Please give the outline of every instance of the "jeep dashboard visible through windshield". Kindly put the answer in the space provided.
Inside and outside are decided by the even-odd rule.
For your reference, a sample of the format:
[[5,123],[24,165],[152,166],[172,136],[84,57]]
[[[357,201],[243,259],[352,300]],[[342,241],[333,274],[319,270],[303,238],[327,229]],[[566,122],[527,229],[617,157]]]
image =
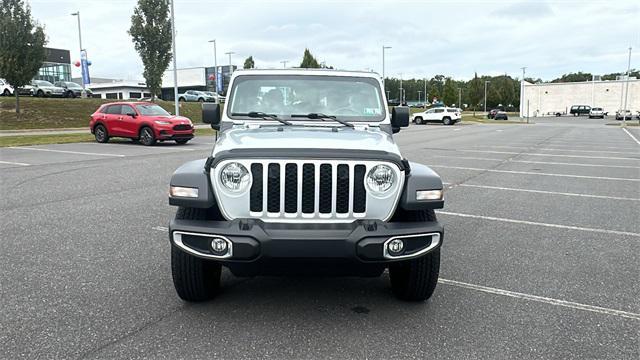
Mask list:
[[375,277],[388,269],[392,292],[400,299],[418,301],[427,300],[434,292],[438,278],[441,247],[444,235],[443,228],[437,221],[434,209],[443,208],[443,185],[439,176],[427,166],[409,161],[402,155],[392,135],[409,124],[409,110],[405,107],[388,108],[380,77],[376,73],[309,69],[288,69],[284,70],[239,70],[232,75],[224,110],[220,104],[203,103],[203,120],[219,132],[209,158],[187,162],[177,169],[171,178],[169,203],[178,207],[169,229],[173,281],[178,294],[184,301],[201,301],[213,298],[219,290],[222,266],[226,267],[236,276],[304,274]]

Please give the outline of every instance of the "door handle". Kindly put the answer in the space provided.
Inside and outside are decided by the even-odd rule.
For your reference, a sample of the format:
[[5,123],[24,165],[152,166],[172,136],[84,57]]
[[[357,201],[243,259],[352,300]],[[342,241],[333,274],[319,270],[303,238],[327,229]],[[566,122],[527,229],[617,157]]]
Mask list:
[[122,120],[123,118],[121,115],[118,119],[118,120]]

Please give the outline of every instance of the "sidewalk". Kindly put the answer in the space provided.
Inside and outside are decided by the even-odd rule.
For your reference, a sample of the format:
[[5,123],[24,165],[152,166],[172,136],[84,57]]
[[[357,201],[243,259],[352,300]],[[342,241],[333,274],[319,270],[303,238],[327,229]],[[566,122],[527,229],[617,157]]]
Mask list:
[[[0,137],[15,136],[43,135],[53,135],[76,134],[85,134],[89,133],[89,129],[85,127],[86,128],[65,128],[59,129],[33,129],[11,130],[0,130]],[[210,128],[210,125],[206,124],[196,124],[195,129]]]

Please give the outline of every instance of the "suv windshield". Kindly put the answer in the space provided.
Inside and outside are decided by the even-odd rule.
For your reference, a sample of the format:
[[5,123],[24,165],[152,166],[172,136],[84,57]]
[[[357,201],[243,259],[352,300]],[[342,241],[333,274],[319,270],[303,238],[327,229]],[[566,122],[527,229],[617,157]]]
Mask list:
[[148,116],[171,116],[168,112],[158,105],[154,104],[146,104],[142,105],[136,105],[136,107],[140,113],[141,115]]
[[229,98],[228,114],[229,118],[247,117],[237,114],[247,114],[253,112],[260,112],[277,116],[281,118],[291,119],[291,115],[316,113],[328,116],[334,116],[347,121],[382,121],[385,117],[385,112],[379,84],[376,79],[367,77],[356,77],[301,75],[250,75],[237,77]]
[[38,86],[53,86],[50,82],[42,80],[34,80],[33,83]]
[[83,88],[79,85],[73,82],[67,82],[65,83],[68,88],[79,89]]

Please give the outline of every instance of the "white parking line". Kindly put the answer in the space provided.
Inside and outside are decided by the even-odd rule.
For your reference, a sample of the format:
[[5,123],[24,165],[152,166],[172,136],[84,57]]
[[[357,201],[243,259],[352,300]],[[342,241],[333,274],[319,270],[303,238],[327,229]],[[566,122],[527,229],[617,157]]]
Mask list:
[[159,226],[152,227],[152,231],[153,230],[164,232],[168,232],[168,227],[160,226]]
[[453,129],[453,131],[459,131],[463,129],[460,128],[455,128],[457,129]]
[[452,280],[439,278],[438,282],[447,285],[460,287],[492,294],[510,297],[524,300],[544,303],[552,305],[609,315],[627,318],[636,320],[640,320],[640,314],[619,310],[584,304],[568,301],[534,295],[516,292],[500,289],[478,285]]
[[460,185],[455,185],[449,188],[462,187],[468,187],[499,190],[526,192],[546,194],[555,195],[570,196],[592,198],[603,199],[607,199],[629,201],[640,201],[640,198],[631,198],[608,196],[587,194],[573,193],[560,192],[526,189],[514,188],[491,186],[468,184],[458,184]]
[[[630,151],[636,150],[636,148],[627,147],[619,146],[599,146],[595,144],[589,145],[580,145],[572,143],[568,146],[566,141],[565,143],[545,143],[544,146],[552,146],[561,150],[565,150],[560,148],[564,147],[571,148],[592,148],[596,147],[604,149],[613,149],[622,150],[626,149]],[[484,145],[477,146],[488,147],[493,147],[498,148],[502,147],[509,148],[522,148],[535,147],[540,145],[537,143],[504,143],[503,146]],[[540,141],[544,141],[542,138]]]
[[[626,151],[627,152],[621,151],[614,151],[592,150],[577,150],[571,149],[551,148],[541,148],[535,150],[540,151],[562,151],[573,152],[596,153],[603,153],[624,154],[628,154],[634,150]],[[515,146],[482,146],[489,148],[511,148],[520,149],[534,147],[537,145],[528,145],[519,147]]]
[[47,152],[66,153],[84,155],[100,156],[113,157],[124,157],[127,155],[113,154],[98,153],[84,152],[70,151],[64,150],[60,150],[46,149],[30,147],[7,147],[10,149],[25,150],[42,151]]
[[1,161],[0,160],[0,164],[18,165],[21,166],[30,166],[31,164],[15,162]]
[[625,128],[621,128],[638,144],[639,145],[640,145],[640,141],[632,134]]
[[455,151],[463,152],[484,153],[507,154],[523,155],[534,156],[562,157],[577,158],[604,159],[611,160],[633,160],[640,161],[640,158],[620,157],[606,157],[598,156],[576,155],[553,154],[537,153],[516,152],[502,151],[480,150],[474,150],[456,149]]
[[429,157],[438,158],[457,159],[470,160],[493,161],[506,161],[514,163],[546,164],[553,165],[573,166],[590,167],[598,167],[617,168],[636,169],[640,170],[640,166],[622,165],[615,165],[593,164],[576,163],[556,162],[535,161],[523,160],[503,159],[475,157],[467,157],[457,156],[453,157],[450,155],[434,155],[430,154]]
[[563,174],[547,173],[543,173],[522,171],[502,170],[492,169],[474,168],[468,167],[448,166],[444,165],[430,164],[429,167],[456,169],[478,171],[482,171],[504,173],[531,175],[566,177],[574,178],[593,179],[602,180],[623,181],[640,182],[640,179],[636,178],[626,178],[604,177],[595,176],[573,175]]
[[556,224],[536,222],[515,219],[501,218],[469,214],[441,211],[437,211],[438,214],[448,215],[453,216],[471,218],[494,221],[513,223],[521,224],[565,229],[609,234],[622,235],[637,237],[640,237],[640,233],[635,233],[631,232],[594,228],[590,228]]

